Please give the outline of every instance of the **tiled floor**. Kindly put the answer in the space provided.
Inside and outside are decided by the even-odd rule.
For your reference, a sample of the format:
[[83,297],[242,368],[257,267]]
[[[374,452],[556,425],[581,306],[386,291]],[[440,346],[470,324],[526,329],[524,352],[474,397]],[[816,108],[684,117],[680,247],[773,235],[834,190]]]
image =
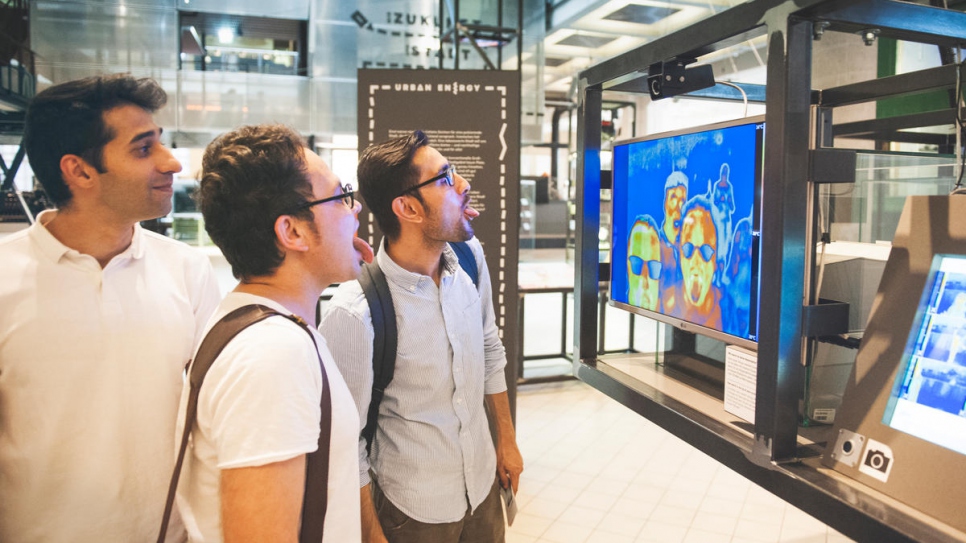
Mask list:
[[[567,382],[520,386],[517,393],[517,436],[525,464],[518,500],[520,513],[508,531],[507,543],[720,543],[839,543],[851,540],[742,477],[642,417],[581,382]],[[527,295],[525,321],[525,354],[530,355],[560,352],[560,294]],[[574,270],[564,250],[521,251],[520,284],[559,284],[572,280]],[[625,348],[628,344],[628,313],[608,306],[606,348]],[[526,378],[566,372],[570,366],[561,360],[530,360],[525,367]],[[642,324],[634,331],[638,347],[655,342],[655,329]],[[569,345],[573,319],[572,301],[566,327]]]
[[694,448],[592,388],[575,380],[569,382],[520,386],[517,398],[517,436],[525,464],[518,497],[519,513],[507,533],[507,543],[629,543],[633,542],[682,543],[837,543],[851,540],[731,471]]

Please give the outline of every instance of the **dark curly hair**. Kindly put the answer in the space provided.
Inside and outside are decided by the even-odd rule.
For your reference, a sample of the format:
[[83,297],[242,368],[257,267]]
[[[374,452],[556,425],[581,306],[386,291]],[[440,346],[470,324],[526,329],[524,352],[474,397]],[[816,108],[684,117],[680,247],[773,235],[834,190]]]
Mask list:
[[277,245],[274,224],[279,215],[288,214],[311,222],[313,216],[312,209],[290,212],[313,198],[313,191],[305,169],[304,142],[299,134],[284,125],[255,125],[238,128],[221,136],[208,145],[204,154],[200,184],[196,197],[205,222],[205,227],[212,240],[222,251],[235,277],[243,281],[271,274],[283,263],[284,254]]

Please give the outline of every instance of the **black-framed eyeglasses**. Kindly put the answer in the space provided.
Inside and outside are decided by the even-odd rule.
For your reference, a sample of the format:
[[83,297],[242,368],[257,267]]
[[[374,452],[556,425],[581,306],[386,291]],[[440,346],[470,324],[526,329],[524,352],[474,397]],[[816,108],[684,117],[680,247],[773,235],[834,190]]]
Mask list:
[[341,187],[343,193],[318,200],[307,202],[298,206],[292,210],[293,213],[299,211],[312,207],[316,205],[336,200],[341,200],[350,209],[354,209],[355,205],[355,192],[351,184],[347,183]]
[[455,185],[455,176],[458,175],[455,166],[449,166],[445,171],[427,180],[405,190],[400,193],[400,196],[419,189],[425,186],[441,180],[445,180],[446,184],[451,187]]

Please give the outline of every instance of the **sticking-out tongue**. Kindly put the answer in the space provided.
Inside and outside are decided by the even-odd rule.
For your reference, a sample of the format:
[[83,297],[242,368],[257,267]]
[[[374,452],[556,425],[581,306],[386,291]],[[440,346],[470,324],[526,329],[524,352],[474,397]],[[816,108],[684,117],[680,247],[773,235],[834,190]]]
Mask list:
[[366,263],[372,263],[374,256],[373,248],[365,241],[358,237],[353,237],[353,247],[360,255]]
[[701,284],[697,280],[693,280],[691,284],[690,293],[691,300],[696,303],[700,297],[701,289]]
[[467,206],[464,210],[464,217],[469,220],[473,220],[474,218],[478,217],[480,213],[474,207]]

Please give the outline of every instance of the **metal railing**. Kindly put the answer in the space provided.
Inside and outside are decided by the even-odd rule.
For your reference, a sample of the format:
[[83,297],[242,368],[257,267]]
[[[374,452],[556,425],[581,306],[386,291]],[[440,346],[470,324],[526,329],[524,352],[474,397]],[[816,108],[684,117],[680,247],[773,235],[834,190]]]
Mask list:
[[12,58],[9,65],[0,66],[0,97],[5,97],[22,103],[24,108],[36,92],[36,76],[25,67]]

